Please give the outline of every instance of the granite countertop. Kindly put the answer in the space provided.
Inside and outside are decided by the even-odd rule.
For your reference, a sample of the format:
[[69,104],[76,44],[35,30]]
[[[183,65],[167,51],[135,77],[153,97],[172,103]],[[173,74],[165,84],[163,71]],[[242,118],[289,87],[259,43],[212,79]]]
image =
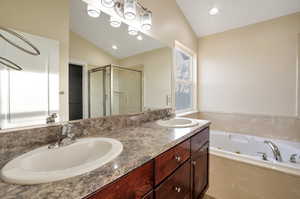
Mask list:
[[196,132],[209,126],[210,122],[201,120],[197,120],[201,123],[197,126],[189,128],[166,128],[159,126],[154,122],[145,123],[140,126],[114,130],[107,132],[99,132],[95,137],[103,137],[114,138],[122,142],[124,148],[121,154],[112,161],[97,169],[85,174],[64,180],[50,183],[35,185],[18,185],[8,184],[0,180],[0,199],[41,199],[45,198],[50,199],[80,199],[92,193],[106,185],[123,176],[132,170],[138,167],[159,155],[160,154],[195,134]]

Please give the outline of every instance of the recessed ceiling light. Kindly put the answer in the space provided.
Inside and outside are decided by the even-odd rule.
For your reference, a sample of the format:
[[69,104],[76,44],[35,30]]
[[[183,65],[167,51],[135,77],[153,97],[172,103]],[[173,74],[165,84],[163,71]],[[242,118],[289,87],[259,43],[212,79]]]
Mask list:
[[138,34],[137,39],[141,41],[142,39],[143,41],[143,38],[140,34],[139,36]]
[[215,7],[214,7],[210,9],[209,12],[210,15],[215,15],[219,13],[219,9]]
[[118,48],[115,44],[114,46],[113,44],[112,49],[117,50]]

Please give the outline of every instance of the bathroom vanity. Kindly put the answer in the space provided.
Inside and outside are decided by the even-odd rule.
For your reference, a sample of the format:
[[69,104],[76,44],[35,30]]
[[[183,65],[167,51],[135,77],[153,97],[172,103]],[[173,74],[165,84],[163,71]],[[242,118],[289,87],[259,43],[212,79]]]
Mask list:
[[[199,125],[183,128],[172,128],[160,126],[157,121],[166,117],[171,112],[167,109],[144,113],[73,121],[73,132],[79,140],[83,138],[109,138],[117,140],[123,145],[123,150],[117,157],[105,164],[89,172],[62,180],[52,182],[29,185],[21,185],[8,183],[0,180],[0,199],[14,198],[25,199],[29,198],[34,199],[46,198],[51,199],[161,199],[195,199],[202,198],[208,185],[208,162],[209,130],[210,122],[202,120],[195,120]],[[0,141],[3,151],[0,162],[1,167],[11,160],[40,146],[46,146],[55,142],[57,133],[61,126],[57,125],[50,126],[17,131],[13,133],[5,133],[0,135]],[[17,147],[11,147],[12,144]]]
[[141,166],[135,169],[123,177],[119,179],[86,197],[85,199],[154,199],[152,198],[161,199],[195,199],[202,198],[208,186],[208,162],[209,156],[208,152],[209,140],[209,128],[207,128],[198,132],[193,136],[180,143]]

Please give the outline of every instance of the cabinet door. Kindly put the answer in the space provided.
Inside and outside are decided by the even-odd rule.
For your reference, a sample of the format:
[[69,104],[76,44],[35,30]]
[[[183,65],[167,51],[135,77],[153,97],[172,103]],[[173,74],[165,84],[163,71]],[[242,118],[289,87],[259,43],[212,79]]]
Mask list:
[[190,181],[190,174],[191,168],[190,161],[188,161],[185,163],[180,167],[170,176],[155,190],[155,199],[190,199],[191,192]]
[[127,175],[112,183],[108,185],[101,190],[85,198],[87,199],[142,199],[146,193],[147,193],[152,190],[153,186],[153,161],[151,161],[134,170]]
[[209,162],[209,143],[204,144],[195,154],[192,159],[192,193],[193,199],[197,199],[202,198],[208,186],[208,180]]

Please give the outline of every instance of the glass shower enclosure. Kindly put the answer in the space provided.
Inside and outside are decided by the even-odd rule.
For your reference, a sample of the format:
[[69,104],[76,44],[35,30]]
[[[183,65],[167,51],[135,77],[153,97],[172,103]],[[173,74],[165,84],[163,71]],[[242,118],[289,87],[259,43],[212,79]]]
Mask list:
[[88,95],[89,109],[89,116],[90,118],[106,116],[124,114],[141,112],[143,105],[143,72],[141,71],[114,65],[108,65],[106,66],[98,67],[88,70],[88,83],[89,91]]

